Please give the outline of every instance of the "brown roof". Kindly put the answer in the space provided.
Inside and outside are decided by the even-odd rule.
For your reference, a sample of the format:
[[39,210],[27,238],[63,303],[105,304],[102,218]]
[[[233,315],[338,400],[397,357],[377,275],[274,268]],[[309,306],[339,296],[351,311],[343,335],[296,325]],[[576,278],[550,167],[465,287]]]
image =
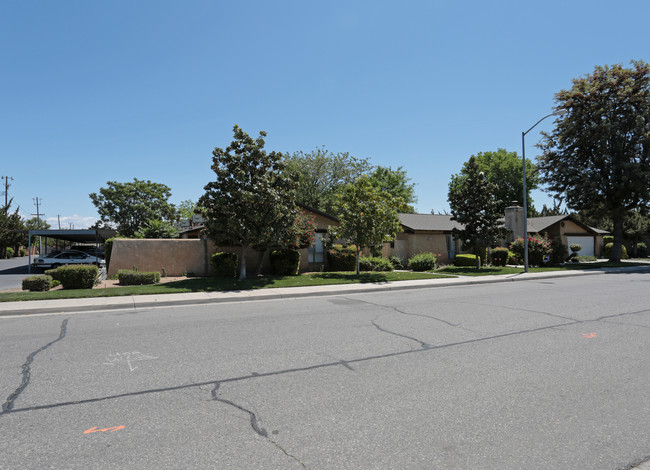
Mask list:
[[451,221],[451,215],[425,214],[412,214],[402,213],[399,214],[400,222],[406,231],[436,231],[451,232],[453,228],[462,229],[462,225],[455,221]]

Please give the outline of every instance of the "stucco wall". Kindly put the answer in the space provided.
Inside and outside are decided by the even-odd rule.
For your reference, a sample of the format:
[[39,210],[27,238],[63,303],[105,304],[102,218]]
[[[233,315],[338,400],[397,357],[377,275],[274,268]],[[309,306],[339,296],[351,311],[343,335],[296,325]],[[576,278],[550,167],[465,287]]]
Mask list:
[[163,266],[169,276],[179,276],[185,273],[193,273],[199,276],[209,275],[209,255],[216,251],[214,244],[210,240],[192,239],[115,239],[112,246],[108,276],[113,276],[121,269],[132,269],[135,265],[139,271],[151,271],[162,272]]
[[[212,241],[204,239],[115,239],[113,243],[108,276],[112,277],[121,269],[132,269],[135,265],[139,271],[153,271],[162,273],[163,266],[169,276],[180,276],[186,273],[191,273],[197,276],[210,276],[210,256],[214,253],[221,251],[234,252],[241,256],[241,249],[234,247],[217,247]],[[248,249],[247,254],[247,272],[250,276],[256,272],[259,254],[256,250]],[[309,267],[307,249],[299,250],[301,255],[301,262],[300,271],[307,271]],[[263,260],[263,271],[269,272],[269,256],[267,252]]]
[[392,248],[387,243],[384,247],[382,254],[386,257],[394,255],[398,256],[405,262],[414,255],[421,253],[429,252],[442,255],[438,259],[439,262],[445,264],[449,263],[446,238],[446,234],[441,232],[423,232],[413,233],[399,232]]

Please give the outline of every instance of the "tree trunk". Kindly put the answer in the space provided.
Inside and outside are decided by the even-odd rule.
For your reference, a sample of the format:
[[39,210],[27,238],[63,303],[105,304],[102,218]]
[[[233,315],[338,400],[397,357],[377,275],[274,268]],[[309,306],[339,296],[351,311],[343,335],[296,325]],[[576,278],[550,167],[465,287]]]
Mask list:
[[357,245],[356,262],[356,274],[359,275],[360,275],[360,249]]
[[614,232],[614,239],[612,249],[611,249],[609,261],[612,262],[620,262],[621,258],[622,250],[623,228],[623,212],[620,210],[615,210],[612,215],[613,220]]
[[256,269],[256,275],[261,275],[263,263],[263,258],[268,249],[264,248],[259,251],[259,254]]
[[239,279],[242,280],[246,279],[246,266],[247,260],[246,256],[247,252],[247,246],[242,246],[241,257],[240,275]]

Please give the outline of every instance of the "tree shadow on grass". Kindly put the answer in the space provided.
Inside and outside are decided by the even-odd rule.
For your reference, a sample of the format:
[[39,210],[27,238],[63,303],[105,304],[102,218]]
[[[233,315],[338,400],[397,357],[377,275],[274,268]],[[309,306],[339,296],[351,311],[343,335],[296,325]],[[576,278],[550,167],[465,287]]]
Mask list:
[[328,273],[311,273],[306,275],[290,276],[261,276],[251,277],[244,280],[224,278],[193,278],[170,282],[163,285],[171,290],[180,289],[193,292],[228,291],[237,291],[277,287],[290,287],[311,286],[331,284],[364,283],[381,283],[389,280],[385,273],[361,273],[358,277],[355,273],[339,272],[332,272]]

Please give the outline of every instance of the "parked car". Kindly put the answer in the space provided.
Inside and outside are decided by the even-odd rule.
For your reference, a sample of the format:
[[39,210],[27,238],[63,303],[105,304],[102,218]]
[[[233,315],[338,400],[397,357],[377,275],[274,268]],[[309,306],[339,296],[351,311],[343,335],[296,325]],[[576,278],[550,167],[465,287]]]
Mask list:
[[75,245],[70,248],[70,250],[79,251],[86,253],[90,255],[99,257],[104,258],[105,256],[103,248],[100,248],[96,246],[84,245]]
[[94,256],[80,251],[72,250],[67,250],[53,256],[51,254],[40,256],[33,262],[35,267],[44,269],[51,268],[56,268],[63,265],[78,264],[94,264],[100,267],[105,266],[105,261],[99,257]]

